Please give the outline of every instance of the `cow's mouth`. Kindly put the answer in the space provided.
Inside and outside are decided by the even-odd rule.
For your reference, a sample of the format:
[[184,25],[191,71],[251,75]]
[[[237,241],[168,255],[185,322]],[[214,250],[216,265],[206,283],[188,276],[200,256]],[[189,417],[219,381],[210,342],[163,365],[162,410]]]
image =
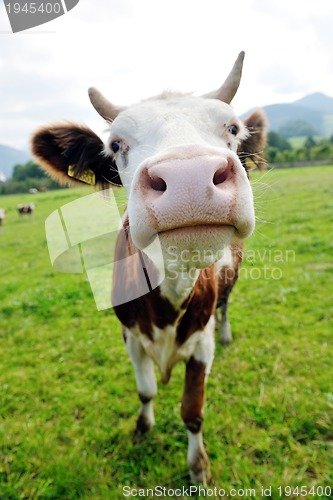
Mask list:
[[152,234],[148,242],[141,248],[146,250],[155,240],[159,240],[163,254],[170,247],[177,249],[177,251],[209,251],[213,253],[220,250],[224,247],[229,245],[233,239],[238,237],[238,230],[235,225],[226,223],[220,224],[209,224],[208,223],[193,225],[185,225],[168,229],[164,228]]
[[183,235],[194,236],[204,233],[208,234],[207,235],[215,233],[217,231],[221,231],[232,230],[237,231],[237,228],[233,224],[229,224],[225,223],[226,224],[207,224],[187,225],[176,227],[175,228],[162,230],[158,232],[159,236],[168,234],[172,234],[176,236],[178,234],[179,236]]
[[168,230],[159,231],[158,236],[163,247],[166,248],[172,246],[177,247],[179,250],[186,249],[190,251],[203,250],[208,249],[213,252],[227,245],[229,245],[237,230],[234,225],[224,224],[201,224],[193,226],[182,226]]

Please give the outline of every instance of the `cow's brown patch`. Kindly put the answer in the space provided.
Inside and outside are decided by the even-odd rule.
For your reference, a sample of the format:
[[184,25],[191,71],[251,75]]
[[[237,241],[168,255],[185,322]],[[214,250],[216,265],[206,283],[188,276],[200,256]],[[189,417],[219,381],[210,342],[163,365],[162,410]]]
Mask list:
[[189,297],[184,302],[181,307],[186,310],[181,318],[177,327],[177,341],[179,345],[183,344],[194,332],[204,329],[215,309],[217,296],[217,280],[215,274],[215,267],[214,265],[202,270]]
[[[151,289],[151,282],[154,282],[154,273],[156,273],[153,263],[146,258],[143,259],[142,255],[135,247],[130,236],[128,218],[126,218],[123,227],[118,236],[115,253],[115,262],[114,266],[112,299],[115,304],[119,303],[124,298],[135,295],[137,298],[114,307],[115,312],[122,324],[129,328],[137,324],[141,332],[145,334],[152,340],[153,324],[161,329],[165,328],[167,325],[174,324],[178,316],[178,313],[167,298],[161,297],[160,288]],[[131,256],[126,267],[117,265],[117,261],[121,261]]]
[[220,269],[218,276],[218,286],[217,307],[221,306],[225,302],[227,302],[230,293],[232,289],[238,278],[238,274],[239,270],[243,257],[243,245],[240,241],[231,245],[232,261],[232,266],[225,266]]
[[200,431],[203,420],[203,414],[202,409],[204,401],[205,379],[205,371],[206,365],[192,357],[191,357],[186,365],[185,384],[181,407],[181,416],[186,426],[192,433],[196,433]]

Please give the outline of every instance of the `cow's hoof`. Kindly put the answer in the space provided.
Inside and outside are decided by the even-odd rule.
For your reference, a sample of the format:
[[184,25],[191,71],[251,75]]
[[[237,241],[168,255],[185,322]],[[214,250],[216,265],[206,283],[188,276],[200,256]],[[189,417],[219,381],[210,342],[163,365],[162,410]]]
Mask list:
[[205,450],[201,449],[197,454],[193,461],[189,461],[190,471],[190,475],[191,481],[195,483],[199,483],[205,486],[211,478],[209,462],[208,457]]
[[226,321],[222,323],[221,334],[221,342],[223,345],[227,345],[231,343],[232,341],[232,335],[230,326],[229,322]]
[[136,427],[134,432],[135,436],[141,436],[147,433],[152,427],[154,423],[150,421],[147,417],[143,415],[139,415],[139,416],[137,420]]
[[202,484],[205,488],[211,477],[209,467],[208,469],[204,469],[193,471],[195,470],[190,470],[190,478],[193,483]]

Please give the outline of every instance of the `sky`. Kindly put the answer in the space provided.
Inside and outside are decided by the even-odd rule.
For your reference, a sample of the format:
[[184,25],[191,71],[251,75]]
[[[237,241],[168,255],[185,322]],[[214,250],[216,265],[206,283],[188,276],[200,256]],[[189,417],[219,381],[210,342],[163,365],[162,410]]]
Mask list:
[[76,7],[64,15],[44,25],[18,33],[12,33],[3,2],[0,6],[0,143],[22,149],[28,149],[30,137],[36,128],[46,123],[65,119],[86,124],[106,140],[106,125],[92,107],[86,91],[91,86],[98,87],[115,105],[128,105],[167,89],[204,94],[220,86],[229,72],[239,52],[245,50],[243,76],[239,90],[232,103],[237,114],[242,114],[253,108],[275,103],[291,102],[313,92],[322,92],[333,97],[333,0],[304,0],[300,3],[286,0],[80,0]]

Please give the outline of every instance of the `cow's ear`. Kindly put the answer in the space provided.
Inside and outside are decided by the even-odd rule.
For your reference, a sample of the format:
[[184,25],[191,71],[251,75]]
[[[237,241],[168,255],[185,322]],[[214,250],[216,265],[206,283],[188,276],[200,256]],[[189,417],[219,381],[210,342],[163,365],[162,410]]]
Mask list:
[[259,109],[255,111],[245,119],[243,121],[249,132],[249,136],[241,142],[238,148],[238,154],[243,164],[247,171],[252,168],[257,167],[261,170],[266,167],[266,162],[263,156],[263,150],[266,144],[266,140],[268,123],[264,111]]
[[97,185],[101,188],[106,188],[110,183],[116,185],[122,185],[117,168],[111,157],[105,156],[104,151],[104,145],[100,138],[91,130],[84,126],[69,123],[65,123],[42,128],[35,133],[32,138],[32,153],[37,159],[41,167],[52,177],[61,184],[78,185],[83,183]]

